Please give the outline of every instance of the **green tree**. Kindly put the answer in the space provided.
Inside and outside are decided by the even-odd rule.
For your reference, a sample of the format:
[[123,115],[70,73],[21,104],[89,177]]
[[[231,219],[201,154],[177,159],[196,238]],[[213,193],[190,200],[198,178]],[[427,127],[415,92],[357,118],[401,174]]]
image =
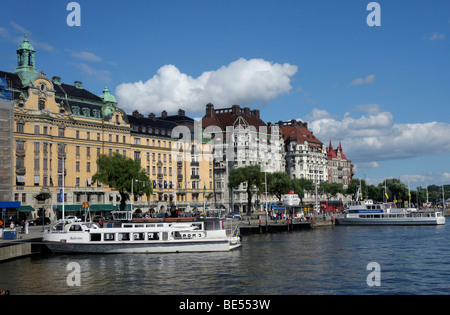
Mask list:
[[292,180],[290,179],[289,175],[285,172],[276,172],[272,173],[267,173],[267,189],[268,193],[274,195],[281,201],[281,199],[283,195],[288,193],[290,191],[288,190],[293,190]]
[[303,203],[303,199],[305,192],[307,192],[311,193],[315,191],[315,186],[312,180],[302,178],[291,179],[292,183],[292,189],[299,197],[301,201],[301,203]]
[[120,209],[124,210],[131,193],[132,181],[133,179],[133,194],[140,195],[146,194],[148,197],[152,192],[152,187],[150,183],[150,180],[145,171],[141,166],[140,162],[123,156],[114,152],[113,156],[101,155],[97,158],[97,163],[99,170],[92,178],[94,182],[98,180],[114,189],[118,191],[121,197]]
[[378,185],[379,189],[384,192],[384,186],[386,185],[387,189],[387,193],[389,197],[389,201],[397,200],[397,202],[404,201],[409,199],[408,190],[408,186],[400,181],[399,179],[395,178],[391,179],[386,179],[386,182],[383,182]]
[[228,187],[233,188],[238,187],[241,183],[246,183],[247,201],[247,212],[250,216],[251,212],[251,201],[255,190],[259,191],[263,191],[264,180],[264,176],[259,165],[250,165],[252,166],[241,167],[232,169],[229,174],[229,178]]
[[356,196],[356,195],[361,185],[361,192],[363,196],[363,199],[367,197],[368,195],[368,187],[365,180],[356,179],[352,179],[349,184],[347,190],[346,188],[346,193],[347,195],[351,195],[353,199],[356,197],[356,199],[361,199],[361,197],[360,195]]
[[328,200],[335,197],[340,193],[342,194],[345,192],[341,183],[331,183],[324,181],[326,182],[321,182],[319,186],[319,190],[326,194]]

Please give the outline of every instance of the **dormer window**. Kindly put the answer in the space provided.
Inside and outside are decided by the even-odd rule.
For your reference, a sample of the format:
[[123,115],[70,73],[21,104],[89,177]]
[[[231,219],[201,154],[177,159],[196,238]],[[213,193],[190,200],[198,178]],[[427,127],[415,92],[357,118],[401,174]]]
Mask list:
[[74,115],[80,115],[80,111],[79,107],[75,106],[73,108],[72,106],[72,111]]
[[86,116],[90,116],[90,109],[86,108],[83,108],[83,115]]

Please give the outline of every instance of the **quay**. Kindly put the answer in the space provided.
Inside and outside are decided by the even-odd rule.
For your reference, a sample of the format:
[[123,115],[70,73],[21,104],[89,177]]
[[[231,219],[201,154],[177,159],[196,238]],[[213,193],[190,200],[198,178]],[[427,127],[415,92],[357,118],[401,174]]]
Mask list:
[[239,226],[240,235],[271,233],[293,231],[323,227],[329,227],[334,226],[334,221],[331,216],[327,216],[324,218],[321,216],[314,216],[311,221],[310,217],[303,221],[274,220],[268,219],[267,221],[264,214],[259,217],[254,215],[250,217],[245,217],[241,220],[228,220],[224,221],[224,226],[228,229],[234,229]]
[[[22,234],[20,227],[16,229],[16,239],[9,240],[3,238],[4,234],[0,239],[0,263],[6,261],[14,259],[28,256],[42,253],[47,251],[46,247],[42,243],[42,238],[43,234],[42,230],[42,226],[29,226],[29,234]],[[8,228],[2,231],[2,235],[4,232],[8,232],[12,231]]]

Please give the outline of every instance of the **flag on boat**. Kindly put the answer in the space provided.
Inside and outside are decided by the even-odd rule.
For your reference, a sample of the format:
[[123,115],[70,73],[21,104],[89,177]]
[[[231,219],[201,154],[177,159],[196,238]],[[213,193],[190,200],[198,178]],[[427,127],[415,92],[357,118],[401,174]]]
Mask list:
[[389,197],[387,193],[385,193],[386,199],[387,201],[389,198]]
[[234,233],[233,231],[233,236],[236,237],[240,235],[240,231],[239,226],[238,224],[235,228]]

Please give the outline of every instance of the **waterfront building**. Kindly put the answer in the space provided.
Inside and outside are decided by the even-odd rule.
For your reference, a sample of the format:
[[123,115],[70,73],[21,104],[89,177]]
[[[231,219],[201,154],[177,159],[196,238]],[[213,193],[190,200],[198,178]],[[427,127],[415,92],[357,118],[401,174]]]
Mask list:
[[317,185],[324,181],[328,181],[328,172],[327,167],[328,163],[327,158],[327,151],[326,147],[308,128],[308,123],[296,120],[292,120],[285,122],[279,122],[278,124],[284,139],[286,155],[286,169],[291,178],[304,178],[310,180]]
[[[177,115],[168,116],[166,111],[163,111],[161,117],[157,117],[153,112],[146,117],[136,111],[127,117],[131,128],[132,153],[135,160],[139,160],[150,178],[153,189],[153,195],[146,200],[146,196],[135,196],[135,205],[144,208],[149,207],[151,212],[168,211],[172,206],[179,210],[191,212],[209,205],[212,194],[213,177],[212,160],[199,159],[199,150],[209,151],[208,146],[201,143],[195,143],[193,138],[189,136],[187,142],[180,141],[173,133],[177,131],[177,126],[193,127],[193,119],[186,116],[184,110],[179,110]],[[195,145],[199,146],[198,150]]]
[[353,164],[347,158],[343,151],[341,143],[339,143],[338,147],[334,150],[330,139],[329,147],[327,148],[328,170],[328,181],[331,183],[341,183],[346,190],[350,182],[353,177],[354,173],[353,168]]
[[[45,215],[52,218],[61,216],[63,201],[65,214],[83,214],[82,203],[89,202],[91,211],[104,214],[119,207],[120,201],[120,194],[100,182],[93,183],[92,178],[97,171],[96,159],[101,154],[111,155],[117,153],[140,161],[143,168],[147,170],[155,191],[149,198],[135,195],[134,208],[145,212],[149,210],[166,211],[177,200],[173,191],[173,177],[177,174],[191,174],[193,165],[189,164],[177,164],[170,157],[170,153],[177,139],[171,139],[172,129],[178,125],[166,119],[141,119],[139,114],[128,115],[119,107],[116,100],[106,85],[102,94],[97,95],[85,89],[79,80],[71,84],[62,83],[60,77],[55,76],[49,79],[43,71],[36,72],[35,50],[26,38],[17,51],[17,65],[15,73],[0,71],[0,81],[5,83],[4,89],[9,93],[11,114],[9,120],[13,120],[13,131],[10,137],[2,134],[3,150],[8,148],[7,141],[13,148],[10,156],[3,154],[2,165],[8,165],[12,171],[8,183],[11,189],[5,193],[11,201],[20,201],[22,206],[9,215],[32,218],[39,215],[39,211],[45,210]],[[192,201],[203,203],[203,196],[207,196],[204,187],[212,187],[212,161],[211,167],[201,171],[199,165],[194,174],[198,181],[184,194],[179,194],[178,200],[190,210]],[[187,182],[187,175],[179,178]],[[200,187],[199,180],[206,184]],[[2,126],[7,126],[7,122],[2,122]],[[2,118],[8,119],[6,113]],[[64,184],[64,195],[61,189]]]
[[[245,184],[232,188],[228,188],[228,175],[232,168],[253,165],[260,165],[263,172],[270,172],[285,171],[283,140],[276,125],[272,124],[267,124],[261,119],[259,110],[251,110],[247,107],[242,108],[238,105],[234,105],[230,108],[214,109],[214,104],[207,104],[205,115],[202,119],[202,127],[213,146],[214,166],[214,204],[219,208],[243,212],[247,212],[247,196]],[[263,191],[258,194],[254,194],[253,201],[254,209],[263,211],[265,202],[262,196]],[[268,204],[278,200],[273,196],[268,196]]]

